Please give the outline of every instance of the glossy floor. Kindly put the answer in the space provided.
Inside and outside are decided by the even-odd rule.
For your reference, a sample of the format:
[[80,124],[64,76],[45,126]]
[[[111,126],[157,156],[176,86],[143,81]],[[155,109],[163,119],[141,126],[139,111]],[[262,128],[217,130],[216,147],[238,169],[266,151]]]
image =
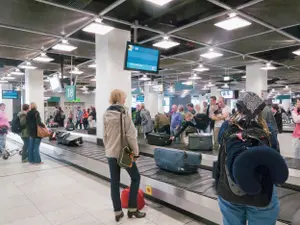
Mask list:
[[[0,159],[0,213],[0,225],[104,225],[108,225],[117,224],[114,220],[110,198],[109,187],[107,182],[69,166],[52,160],[48,158],[43,157],[44,165],[33,165],[20,163],[20,157],[17,155],[7,160]],[[144,210],[147,212],[147,218],[139,220],[125,218],[119,224],[128,225],[141,224],[156,225],[201,225],[202,223],[197,222],[188,217],[161,205],[148,201]],[[10,145],[11,149],[15,146]]]

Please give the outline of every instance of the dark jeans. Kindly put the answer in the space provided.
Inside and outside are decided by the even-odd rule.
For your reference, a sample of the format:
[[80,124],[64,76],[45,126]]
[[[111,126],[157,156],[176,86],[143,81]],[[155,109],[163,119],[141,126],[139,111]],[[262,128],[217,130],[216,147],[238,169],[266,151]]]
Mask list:
[[85,131],[88,127],[89,123],[88,124],[88,120],[89,119],[85,118],[83,120],[83,124]]
[[30,137],[29,139],[28,156],[28,161],[31,163],[41,163],[40,151],[39,147],[40,148],[41,139],[39,138],[34,137]]
[[158,132],[161,133],[165,133],[170,135],[171,134],[170,131],[170,125],[166,125],[158,129]]
[[26,160],[28,157],[28,151],[29,143],[29,139],[28,137],[24,138],[26,137],[22,137],[23,142],[22,155],[22,161]]
[[[108,162],[110,171],[111,183],[111,196],[113,204],[114,210],[116,212],[118,212],[122,210],[120,197],[120,177],[121,169],[117,162],[117,158],[108,158]],[[136,209],[137,207],[137,198],[140,182],[140,174],[137,167],[135,162],[134,162],[132,167],[127,169],[126,169],[128,173],[131,178],[131,182],[129,198],[128,207],[130,209]]]
[[78,129],[78,124],[81,130],[82,129],[82,125],[81,121],[76,121],[76,129]]

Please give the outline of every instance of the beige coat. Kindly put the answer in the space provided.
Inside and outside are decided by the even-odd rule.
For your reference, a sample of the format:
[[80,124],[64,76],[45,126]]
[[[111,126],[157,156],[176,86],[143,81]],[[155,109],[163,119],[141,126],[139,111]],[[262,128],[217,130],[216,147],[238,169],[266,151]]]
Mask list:
[[133,151],[135,156],[139,156],[139,150],[137,140],[137,136],[135,127],[128,113],[128,111],[124,106],[116,104],[117,105],[111,105],[107,110],[104,115],[103,119],[104,123],[104,138],[103,138],[106,154],[107,157],[114,158],[118,158],[121,150],[123,146],[121,144],[121,126],[120,119],[121,111],[125,112],[122,115],[123,121],[123,125],[127,142],[129,146]]

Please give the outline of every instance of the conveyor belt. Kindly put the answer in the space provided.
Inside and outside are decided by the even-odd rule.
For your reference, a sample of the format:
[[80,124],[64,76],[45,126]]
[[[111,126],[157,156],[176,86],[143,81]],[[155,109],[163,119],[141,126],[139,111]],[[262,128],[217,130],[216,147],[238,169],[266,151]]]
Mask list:
[[[214,180],[211,171],[203,169],[199,169],[198,173],[189,175],[179,175],[167,172],[160,169],[156,167],[155,162],[152,157],[141,156],[139,160],[137,161],[137,165],[142,176],[148,177],[162,182],[168,184],[176,186],[188,191],[202,195],[216,200],[217,198],[214,186]],[[293,215],[300,206],[300,193],[296,191],[290,189],[278,187],[278,196],[280,200],[281,204],[281,208],[279,216],[279,220],[286,223],[290,223]],[[61,148],[92,159],[107,163],[107,160],[105,156],[104,148],[88,142],[85,142],[83,146],[79,147],[69,147],[61,145],[57,145]],[[50,142],[47,140],[43,141],[51,145],[56,145],[56,142]]]

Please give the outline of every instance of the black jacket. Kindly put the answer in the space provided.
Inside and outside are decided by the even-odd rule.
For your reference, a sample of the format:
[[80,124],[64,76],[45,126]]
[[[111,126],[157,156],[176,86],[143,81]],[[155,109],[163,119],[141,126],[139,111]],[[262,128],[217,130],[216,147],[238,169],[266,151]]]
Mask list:
[[277,125],[278,131],[278,133],[282,133],[283,131],[282,117],[282,113],[280,112],[276,112],[274,115],[275,120]]
[[38,125],[44,127],[44,125],[41,121],[40,113],[35,109],[31,109],[27,114],[27,119],[28,131],[29,137],[37,138],[37,127]]
[[134,122],[136,126],[141,125],[141,123],[142,119],[140,114],[140,110],[138,110],[137,109],[136,114],[135,122]]

